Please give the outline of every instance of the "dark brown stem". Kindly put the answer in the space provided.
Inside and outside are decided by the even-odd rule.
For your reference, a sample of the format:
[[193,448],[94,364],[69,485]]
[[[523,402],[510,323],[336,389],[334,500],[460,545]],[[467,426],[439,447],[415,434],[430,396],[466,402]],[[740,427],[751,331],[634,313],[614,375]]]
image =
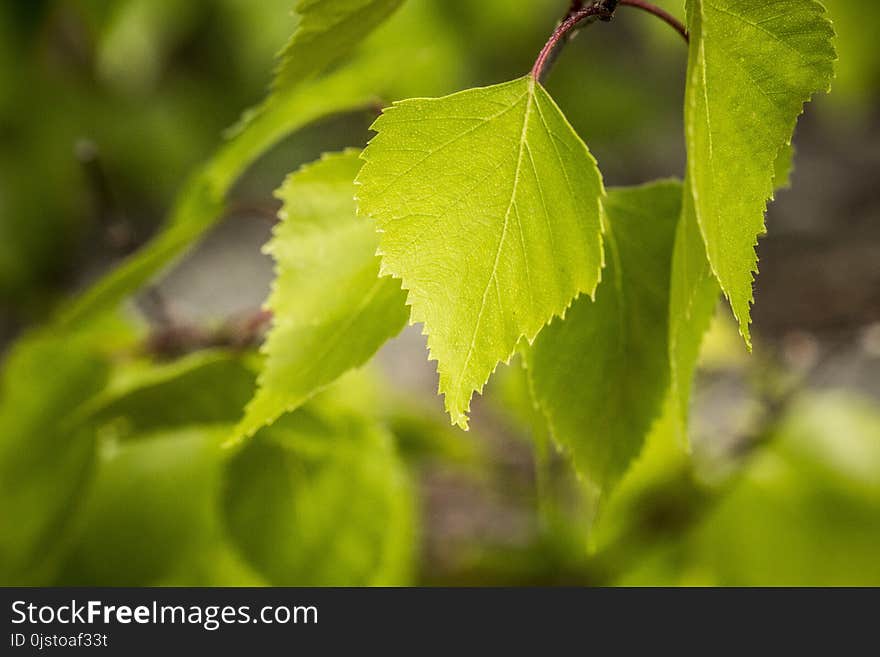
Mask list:
[[174,359],[197,351],[214,348],[220,348],[234,350],[243,350],[256,347],[262,342],[272,320],[272,313],[266,309],[257,312],[231,317],[215,328],[206,328],[195,324],[178,322],[162,324],[155,328],[143,344],[139,345],[137,351],[160,359]]
[[229,206],[225,214],[225,218],[251,218],[263,220],[273,226],[278,220],[278,204],[262,203],[238,203]]
[[134,247],[135,236],[133,228],[119,207],[97,145],[89,139],[79,139],[74,148],[75,156],[82,166],[93,201],[97,220],[102,229],[105,243],[121,256],[127,253]]
[[628,6],[640,9],[649,13],[659,18],[675,29],[684,39],[687,42],[689,42],[689,35],[686,26],[670,14],[661,8],[643,0],[619,0],[618,4],[621,6]]

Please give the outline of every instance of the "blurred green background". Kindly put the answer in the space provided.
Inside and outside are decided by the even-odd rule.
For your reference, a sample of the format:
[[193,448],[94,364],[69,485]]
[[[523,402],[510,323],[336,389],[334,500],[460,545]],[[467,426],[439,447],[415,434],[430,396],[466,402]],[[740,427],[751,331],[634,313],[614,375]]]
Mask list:
[[[573,584],[880,584],[880,49],[869,26],[880,25],[880,4],[869,0],[824,0],[835,23],[840,61],[833,93],[811,104],[797,129],[793,183],[770,208],[755,305],[756,354],[748,357],[723,311],[707,341],[696,393],[692,451],[688,455],[664,419],[657,422],[645,453],[615,494],[599,501],[580,483],[534,421],[517,364],[503,370],[475,406],[474,430],[468,434],[447,427],[419,329],[410,329],[386,347],[370,367],[348,376],[303,409],[262,432],[240,452],[219,448],[252,393],[258,358],[248,348],[143,349],[204,331],[234,333],[265,300],[273,268],[261,251],[277,208],[272,192],[288,173],[326,151],[366,144],[374,109],[326,119],[288,138],[252,167],[230,194],[227,216],[197,247],[148,286],[119,314],[62,343],[33,332],[64,302],[156,235],[184,181],[218,147],[224,131],[266,94],[276,55],[296,25],[289,0],[10,0],[0,5],[0,345],[4,361],[0,395],[0,584]],[[548,78],[547,86],[596,157],[610,186],[681,175],[684,164],[681,103],[687,52],[678,35],[647,15],[623,8],[612,23],[593,26],[571,42]],[[408,44],[424,67],[387,66],[387,101],[501,82],[524,74],[567,5],[567,0],[412,0],[368,42],[371,49]],[[681,0],[657,3],[682,17]]]

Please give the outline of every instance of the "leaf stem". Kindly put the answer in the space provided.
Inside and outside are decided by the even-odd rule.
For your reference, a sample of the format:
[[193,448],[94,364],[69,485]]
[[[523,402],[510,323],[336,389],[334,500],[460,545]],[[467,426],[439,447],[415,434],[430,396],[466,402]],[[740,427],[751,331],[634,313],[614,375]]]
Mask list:
[[569,10],[552,34],[538,55],[530,74],[536,81],[541,81],[563,46],[574,34],[577,30],[598,20],[609,21],[614,15],[615,11],[619,5],[634,7],[656,16],[674,28],[687,42],[689,39],[686,27],[669,13],[645,0],[596,0],[585,7],[583,0],[572,0]]
[[689,35],[685,25],[670,14],[661,8],[643,0],[619,0],[619,5],[637,8],[647,12],[659,18],[672,27],[684,38],[685,42],[689,42]]
[[539,54],[531,71],[531,76],[537,81],[541,81],[547,70],[558,52],[559,47],[569,39],[575,29],[583,22],[588,21],[587,25],[600,18],[610,19],[613,14],[614,8],[609,9],[608,4],[617,5],[616,0],[610,3],[599,0],[585,7],[578,1],[573,2],[567,14],[551,35]]

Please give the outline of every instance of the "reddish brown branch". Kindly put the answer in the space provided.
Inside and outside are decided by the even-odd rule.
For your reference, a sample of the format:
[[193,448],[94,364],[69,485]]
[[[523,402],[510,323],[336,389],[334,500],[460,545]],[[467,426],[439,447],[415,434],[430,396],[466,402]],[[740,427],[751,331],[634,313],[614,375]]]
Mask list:
[[661,8],[643,0],[619,0],[618,4],[622,6],[628,6],[640,9],[649,13],[659,18],[675,29],[684,39],[687,42],[689,42],[689,35],[686,26],[670,14]]
[[530,73],[535,80],[541,81],[561,48],[574,34],[577,30],[598,20],[609,21],[614,15],[618,5],[630,6],[647,12],[659,18],[671,26],[688,42],[689,38],[686,27],[674,17],[662,9],[644,0],[596,0],[589,5],[584,6],[583,0],[573,0],[567,13],[551,35],[539,54]]
[[531,76],[537,81],[541,81],[549,64],[552,60],[561,44],[565,43],[577,27],[584,22],[593,22],[600,18],[610,18],[613,14],[613,9],[609,9],[605,3],[600,2],[584,7],[575,1],[564,19],[553,32],[539,54],[531,71]]
[[138,351],[160,359],[174,359],[196,351],[213,348],[222,348],[236,350],[245,350],[259,346],[264,338],[272,319],[272,313],[267,310],[261,310],[255,313],[242,315],[230,318],[217,327],[209,328],[187,323],[176,323],[160,326],[153,330]]

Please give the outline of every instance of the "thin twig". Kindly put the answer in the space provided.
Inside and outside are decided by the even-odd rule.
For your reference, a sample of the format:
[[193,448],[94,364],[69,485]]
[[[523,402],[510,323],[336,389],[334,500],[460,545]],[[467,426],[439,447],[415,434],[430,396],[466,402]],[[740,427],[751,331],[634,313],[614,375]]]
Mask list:
[[82,166],[93,202],[98,225],[102,228],[104,241],[118,254],[124,254],[130,251],[134,246],[135,237],[133,228],[119,206],[111,185],[97,143],[84,138],[77,141],[74,148],[75,157]]
[[230,317],[217,327],[206,327],[195,324],[180,322],[158,326],[137,349],[138,353],[146,354],[161,359],[174,359],[197,351],[214,348],[221,348],[239,351],[256,347],[261,344],[272,321],[272,313],[267,310],[261,310],[256,312]]
[[563,45],[581,28],[598,20],[607,21],[612,19],[616,10],[619,5],[629,6],[643,10],[659,18],[675,29],[687,42],[689,39],[686,27],[669,13],[645,0],[597,0],[585,7],[583,0],[573,0],[566,15],[553,32],[539,54],[531,71],[531,76],[537,81],[541,81]]
[[573,4],[566,16],[553,32],[539,54],[531,71],[531,76],[537,81],[541,81],[558,47],[567,40],[573,31],[582,23],[589,24],[600,18],[610,18],[613,14],[613,9],[609,9],[604,2],[597,2],[586,7]]
[[684,39],[687,42],[689,42],[689,35],[686,26],[670,14],[661,8],[643,0],[619,0],[619,6],[628,6],[640,9],[649,13],[659,18],[675,29]]

